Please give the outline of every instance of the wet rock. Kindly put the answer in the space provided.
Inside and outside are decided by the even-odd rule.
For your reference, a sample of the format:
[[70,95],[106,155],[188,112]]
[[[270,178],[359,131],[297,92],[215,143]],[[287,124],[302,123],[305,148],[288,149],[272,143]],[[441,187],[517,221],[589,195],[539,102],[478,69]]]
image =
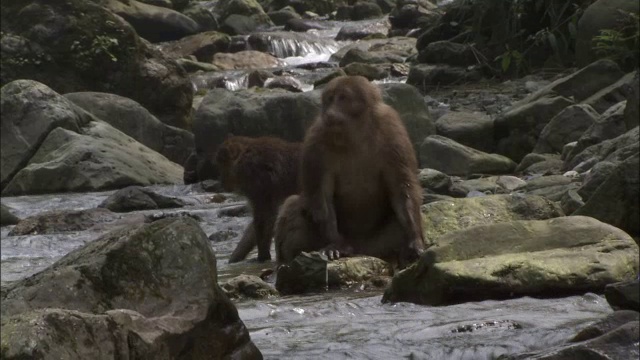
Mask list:
[[451,178],[447,175],[437,170],[428,168],[426,169],[421,169],[418,175],[418,179],[422,188],[427,189],[436,193],[441,194],[446,194],[452,184]]
[[616,82],[600,90],[588,98],[584,100],[584,103],[593,107],[597,112],[602,113],[616,104],[628,99],[631,98],[632,92],[632,84],[634,77],[634,72],[625,75]]
[[292,7],[299,14],[304,14],[307,12],[312,12],[318,15],[328,15],[337,9],[336,0],[273,0],[267,6],[266,10],[276,10],[281,9],[284,7]]
[[29,160],[40,147],[44,140],[51,131],[59,127],[79,131],[82,126],[93,120],[92,116],[75,105],[43,84],[29,80],[17,80],[2,87],[0,100],[1,104],[1,128],[0,135],[1,153],[0,172],[2,189]]
[[589,291],[600,292],[609,282],[635,279],[638,269],[638,247],[632,238],[621,230],[592,218],[581,216],[571,216],[545,220],[527,220],[475,226],[439,237],[435,246],[430,247],[416,264],[395,275],[391,287],[384,293],[383,302],[401,301],[432,305],[442,305],[462,302],[528,296],[540,297],[579,294]]
[[333,79],[337,77],[343,76],[347,75],[343,69],[339,69],[335,71],[334,71],[323,77],[319,79],[314,82],[314,89],[318,89],[325,85]]
[[521,106],[515,107],[499,116],[494,123],[494,133],[496,144],[496,151],[500,154],[504,155],[516,161],[520,161],[526,155],[531,152],[534,148],[542,131],[552,118],[568,106],[572,105],[572,101],[558,95],[557,97],[549,98],[544,97]]
[[211,9],[205,3],[201,2],[190,2],[187,7],[181,12],[186,16],[187,16],[196,22],[199,26],[199,30],[203,32],[210,31],[215,31],[219,29],[219,23]]
[[494,331],[499,329],[502,330],[518,330],[523,328],[522,325],[514,321],[506,320],[499,321],[478,322],[471,324],[461,325],[450,331],[453,333],[462,333],[473,332],[477,331],[490,330]]
[[0,204],[0,226],[14,225],[19,223],[20,219],[11,212],[11,209],[3,204]]
[[93,121],[83,127],[81,134],[58,127],[49,133],[37,151],[29,160],[25,167],[19,170],[2,191],[2,195],[10,195],[80,191],[91,191],[106,190],[130,185],[175,184],[182,182],[182,167],[134,140],[106,123],[99,121]]
[[544,350],[538,353],[529,353],[517,355],[504,355],[497,358],[500,360],[514,360],[527,359],[550,360],[581,359],[608,360],[633,358],[640,354],[637,349],[638,338],[640,337],[639,324],[637,321],[630,321],[623,325],[596,338],[575,344],[567,345],[563,345],[550,349]]
[[636,312],[640,311],[640,289],[639,280],[635,279],[630,281],[610,284],[605,287],[605,296],[609,304],[615,309],[632,310]]
[[[268,135],[277,136],[289,141],[302,141],[306,129],[320,109],[320,99],[321,89],[302,93],[292,93],[279,90],[262,90],[258,92],[251,90],[242,90],[234,92],[220,89],[214,89],[209,91],[195,115],[194,122],[194,130],[196,145],[202,152],[197,155],[201,159],[210,159],[217,146],[223,142],[226,135],[232,130],[234,135],[255,136]],[[380,84],[384,101],[397,110],[405,125],[416,149],[418,143],[435,130],[426,105],[417,90],[408,84]],[[203,172],[203,176],[215,176],[215,171],[208,174]],[[200,182],[209,177],[199,177]],[[242,118],[237,117],[238,112],[243,114]]]
[[357,48],[352,48],[354,49],[349,50],[340,61],[339,66],[344,67],[352,63],[380,64],[387,63],[400,63],[405,62],[403,58],[397,55],[380,52],[370,52],[361,50]]
[[252,33],[256,31],[261,28],[254,18],[248,16],[233,14],[223,20],[220,26],[220,30],[228,34],[233,35],[247,35]]
[[292,18],[285,22],[287,23],[283,26],[285,31],[306,32],[313,29],[324,29],[324,27],[317,23],[308,20],[304,20],[299,18]]
[[449,175],[469,175],[474,173],[497,174],[501,174],[513,172],[517,165],[513,161],[506,157],[496,154],[490,154],[465,146],[445,137],[437,135],[433,135],[426,138],[420,147],[420,161],[422,165],[431,168],[441,171]]
[[[184,217],[156,221],[150,224],[132,226],[111,232],[68,254],[44,271],[9,285],[2,291],[2,353],[30,357],[51,345],[48,355],[57,352],[80,358],[95,357],[105,353],[118,341],[120,354],[134,353],[136,358],[177,358],[183,356],[196,359],[235,357],[255,359],[262,357],[250,338],[233,305],[216,283],[216,260],[207,238],[195,221]],[[95,342],[74,343],[86,331],[90,333],[95,328],[98,339],[91,337]],[[40,331],[41,327],[33,327],[34,312],[37,318],[46,320],[38,323],[50,331]],[[67,316],[70,312],[74,314],[85,313],[89,315]]]
[[[640,314],[638,311],[626,310],[619,310],[607,315],[605,318],[594,323],[579,331],[569,342],[579,342],[595,338],[605,334],[629,322],[636,321],[636,322],[640,320]],[[612,285],[608,285],[605,290],[610,287]]]
[[176,40],[189,35],[195,34],[199,29],[198,24],[190,18],[174,10],[146,4],[133,0],[125,1],[109,1],[105,3],[107,8],[124,19],[135,29],[137,34],[148,41],[157,42]]
[[619,136],[590,146],[582,150],[574,149],[576,155],[566,160],[565,161],[564,170],[574,170],[581,172],[587,171],[594,166],[597,162],[605,160],[616,162],[624,161],[628,157],[636,152],[638,147],[638,142],[640,139],[638,128],[637,127]]
[[274,74],[268,71],[264,70],[254,70],[249,73],[247,77],[248,84],[248,88],[254,87],[264,87],[266,81],[270,78],[274,77]]
[[115,212],[127,212],[139,210],[161,209],[170,208],[179,208],[187,205],[184,201],[180,199],[157,194],[150,190],[136,186],[130,186],[117,191],[102,202],[98,207],[108,209]]
[[264,281],[260,277],[253,275],[240,275],[229,280],[221,285],[222,290],[232,299],[240,299],[244,298],[257,299],[267,299],[279,296],[279,292],[275,288]]
[[366,38],[341,48],[330,57],[330,61],[340,62],[344,58],[345,54],[353,49],[358,49],[364,52],[374,53],[374,55],[389,56],[394,56],[404,59],[416,53],[415,44],[416,39],[407,37],[393,37],[388,39],[368,39]]
[[630,130],[636,127],[640,124],[640,116],[639,112],[640,106],[640,93],[639,86],[640,76],[640,72],[636,71],[635,73],[633,82],[629,85],[631,89],[628,90],[627,105],[624,112],[625,122],[627,130]]
[[361,20],[378,18],[383,16],[383,12],[381,8],[376,3],[372,2],[359,1],[352,5],[344,5],[337,8],[336,19],[339,20],[352,20],[356,21]]
[[457,84],[461,84],[478,81],[482,78],[482,74],[476,69],[469,69],[458,67],[453,67],[445,65],[414,64],[410,69],[407,80],[407,84],[415,85],[422,93],[427,93],[432,89],[438,86]]
[[577,143],[570,153],[566,157],[565,161],[571,162],[574,157],[587,148],[600,143],[606,140],[615,138],[623,134],[627,131],[624,121],[624,113],[626,106],[626,100],[613,106],[604,113],[591,124],[582,134],[577,140]]
[[218,217],[238,217],[249,216],[251,212],[251,209],[246,205],[240,205],[238,206],[233,206],[227,207],[220,209],[218,213]]
[[557,153],[561,152],[565,144],[578,140],[585,130],[595,122],[599,115],[591,106],[584,104],[579,104],[567,107],[551,119],[547,125],[542,130],[533,151],[537,153]]
[[351,63],[344,67],[343,69],[346,74],[352,76],[361,76],[365,77],[371,81],[383,79],[388,77],[389,73],[388,69],[383,66],[378,66],[369,64],[361,63]]
[[390,276],[391,268],[389,264],[377,258],[364,256],[342,258],[334,261],[328,261],[326,257],[316,252],[310,253],[303,252],[291,262],[280,266],[277,273],[276,288],[282,294],[297,294],[321,291],[350,286],[368,281],[378,277]]
[[279,76],[272,78],[265,81],[265,87],[271,89],[283,89],[292,92],[299,92],[297,93],[303,92],[303,86],[301,82],[295,78],[291,76]]
[[236,232],[231,230],[224,230],[226,231],[221,231],[215,232],[209,235],[208,239],[214,242],[222,242],[230,240],[240,235]]
[[389,15],[389,20],[393,27],[394,28],[411,29],[419,27],[423,23],[427,23],[436,19],[439,17],[436,11],[438,5],[426,0],[402,0],[396,1],[396,5]]
[[358,40],[374,36],[379,36],[385,38],[387,34],[388,28],[388,24],[385,20],[384,22],[379,22],[363,26],[364,25],[347,25],[341,28],[336,36],[335,40],[339,41],[352,40]]
[[489,196],[446,200],[429,203],[421,207],[423,215],[423,227],[426,239],[429,239],[430,243],[438,243],[440,237],[446,234],[475,226],[510,222],[518,220],[544,220],[559,217],[564,215],[561,209],[554,203],[540,196],[502,195],[487,195]]
[[435,64],[444,64],[452,66],[467,67],[467,66],[476,65],[478,61],[471,46],[466,44],[456,43],[444,40],[445,41],[440,41],[432,42],[419,52],[418,61],[422,63]]
[[[576,60],[579,66],[584,66],[597,59],[604,57],[595,48],[593,40],[594,36],[600,35],[600,30],[619,28],[620,16],[620,11],[638,14],[639,10],[638,3],[632,0],[600,0],[594,2],[585,10],[578,23],[577,29],[576,48]],[[627,63],[628,66],[636,66],[635,62],[631,60],[632,63]]]
[[230,17],[245,17],[249,19],[258,26],[268,27],[274,25],[270,18],[256,0],[220,0],[215,5],[213,11],[223,23]]
[[28,217],[22,220],[13,228],[9,234],[11,236],[45,234],[49,234],[65,232],[83,231],[91,228],[96,225],[113,222],[119,216],[106,209],[88,209],[86,210],[57,210],[49,211]]
[[[187,73],[206,72],[216,72],[222,70],[214,65],[207,63],[200,62],[184,58],[180,59],[176,59],[176,61]],[[194,98],[194,104],[196,101]]]
[[259,69],[276,67],[282,64],[278,59],[271,55],[257,51],[251,50],[247,50],[234,53],[218,53],[214,55],[213,64],[223,70],[242,69]]
[[161,45],[161,49],[166,53],[178,58],[182,58],[191,55],[195,56],[199,62],[210,63],[213,59],[214,54],[221,52],[228,52],[230,41],[230,37],[226,34],[214,31],[209,31],[185,37],[177,41],[163,44]]
[[436,122],[436,127],[437,135],[441,135],[456,141],[461,144],[465,145],[484,152],[492,152],[494,147],[493,140],[493,119],[483,114],[478,113],[451,111],[438,118]]
[[[175,63],[138,36],[135,30],[119,16],[91,1],[75,0],[60,2],[34,0],[29,2],[19,2],[12,6],[3,6],[1,18],[3,25],[0,83],[4,85],[18,79],[32,79],[47,85],[58,93],[82,91],[93,91],[114,93],[137,101],[166,124],[182,128],[188,128],[193,97],[192,86],[184,71]],[[123,2],[109,0],[108,5],[127,7]],[[156,26],[148,26],[147,30],[160,34]],[[132,1],[130,6],[139,6],[152,7]],[[20,41],[12,46],[13,40]],[[21,57],[25,61],[15,61]],[[31,26],[24,27],[25,22]]]
[[[267,14],[273,23],[277,26],[287,26],[290,20],[297,19],[301,19],[301,16],[295,12],[295,10],[291,8],[282,8],[284,9],[268,12]],[[287,30],[298,31],[295,29],[289,29]],[[299,23],[295,22],[296,26]]]
[[64,96],[80,107],[151,149],[163,155],[170,160],[178,164],[183,164],[194,149],[194,137],[192,133],[186,130],[167,125],[161,122],[147,110],[138,103],[133,100],[113,94],[90,92],[67,93]]
[[640,212],[638,199],[640,198],[640,159],[637,144],[635,145],[635,154],[629,157],[616,165],[615,169],[610,170],[610,173],[602,183],[588,199],[585,205],[576,211],[575,215],[582,215],[594,217],[606,223],[613,225],[626,231],[630,234],[636,235],[640,234]]

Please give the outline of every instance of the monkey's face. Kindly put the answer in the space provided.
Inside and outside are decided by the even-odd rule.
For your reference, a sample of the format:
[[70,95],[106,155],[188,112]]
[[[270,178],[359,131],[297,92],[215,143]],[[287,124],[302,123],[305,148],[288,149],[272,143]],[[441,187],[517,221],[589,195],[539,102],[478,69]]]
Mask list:
[[344,76],[332,80],[327,86],[322,96],[322,118],[326,127],[330,130],[335,131],[348,131],[355,130],[363,125],[363,122],[368,121],[370,112],[381,98],[379,91],[376,86],[370,83],[366,78],[358,76]]

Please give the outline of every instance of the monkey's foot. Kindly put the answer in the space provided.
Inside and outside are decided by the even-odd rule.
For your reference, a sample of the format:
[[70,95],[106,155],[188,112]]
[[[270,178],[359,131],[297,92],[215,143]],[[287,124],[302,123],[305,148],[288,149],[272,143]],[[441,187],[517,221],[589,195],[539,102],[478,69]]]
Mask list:
[[330,261],[336,260],[342,257],[348,257],[353,255],[354,251],[352,247],[333,243],[318,251],[326,256]]

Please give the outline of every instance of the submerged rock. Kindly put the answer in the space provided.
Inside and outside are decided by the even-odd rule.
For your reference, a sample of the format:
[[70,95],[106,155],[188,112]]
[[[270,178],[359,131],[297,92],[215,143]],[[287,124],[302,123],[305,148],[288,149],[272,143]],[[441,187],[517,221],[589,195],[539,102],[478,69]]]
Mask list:
[[382,301],[389,302],[407,301],[420,304],[441,305],[463,302],[524,296],[551,297],[589,292],[601,292],[608,283],[635,279],[638,272],[638,246],[630,236],[621,230],[592,218],[581,216],[568,216],[548,220],[516,221],[471,227],[439,237],[436,245],[429,248],[417,263],[394,276],[392,284],[385,293]]
[[183,200],[154,193],[153,191],[137,186],[130,186],[117,191],[102,202],[98,207],[108,209],[115,212],[126,212],[138,210],[162,209],[169,208],[179,208],[187,205]]
[[22,219],[9,233],[10,236],[22,235],[45,234],[87,230],[97,225],[111,222],[117,219],[117,215],[106,209],[89,209],[85,210],[55,210],[42,213]]
[[262,299],[266,299],[279,296],[279,292],[274,288],[259,277],[254,275],[240,275],[229,280],[220,286],[230,298],[234,299],[243,298]]
[[0,226],[14,225],[19,223],[20,219],[12,213],[10,209],[3,204],[0,204]]
[[[194,359],[210,359],[235,358],[262,359],[260,353],[251,340],[233,305],[217,284],[216,260],[207,238],[195,221],[186,217],[163,219],[149,224],[131,226],[111,232],[77,250],[71,252],[42,272],[11,284],[2,290],[2,354],[17,358],[44,358],[52,353],[75,358],[92,358],[112,351],[138,358],[164,359],[186,357]],[[75,342],[88,334],[96,335],[85,342]]]

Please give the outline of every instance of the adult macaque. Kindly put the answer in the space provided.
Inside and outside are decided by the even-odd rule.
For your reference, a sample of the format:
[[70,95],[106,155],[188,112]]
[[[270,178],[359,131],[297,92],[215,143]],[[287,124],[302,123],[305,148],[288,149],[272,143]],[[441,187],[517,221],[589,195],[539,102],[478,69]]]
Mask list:
[[257,244],[258,250],[258,261],[271,260],[270,247],[273,234],[274,224],[279,207],[287,197],[298,192],[298,177],[301,149],[301,143],[291,143],[277,138],[269,137],[252,138],[241,136],[230,136],[221,144],[216,153],[215,160],[220,172],[222,185],[226,190],[239,193],[247,197],[253,212],[253,220],[246,230],[242,238],[230,257],[229,263],[242,261]]
[[306,133],[302,149],[301,180],[301,194],[289,197],[281,207],[276,223],[275,238],[278,263],[286,263],[303,251],[323,250],[331,258],[356,254],[373,256],[397,263],[401,268],[417,259],[422,251],[424,242],[420,209],[422,192],[417,179],[417,160],[409,136],[397,112],[383,102],[379,89],[362,76],[343,76],[330,81],[323,92],[321,113]]

